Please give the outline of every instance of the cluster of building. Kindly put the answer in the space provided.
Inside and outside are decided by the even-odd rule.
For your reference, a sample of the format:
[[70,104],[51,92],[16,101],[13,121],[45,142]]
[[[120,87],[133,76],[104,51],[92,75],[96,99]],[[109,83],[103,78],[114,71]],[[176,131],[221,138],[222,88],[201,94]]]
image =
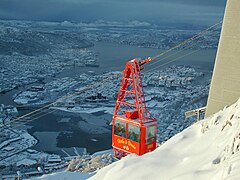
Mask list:
[[80,154],[76,153],[74,157],[69,155],[65,157],[58,155],[54,154],[50,154],[43,152],[41,152],[31,149],[33,146],[37,144],[37,140],[32,136],[25,131],[14,128],[8,126],[1,129],[0,136],[0,177],[4,179],[12,179],[16,178],[20,176],[23,178],[27,178],[44,174],[52,172],[66,168],[69,164],[72,159],[73,159]]
[[4,125],[5,124],[9,123],[12,119],[18,115],[18,111],[17,108],[11,105],[8,105],[0,104],[0,127]]
[[78,81],[73,78],[67,77],[63,77],[65,78],[60,78],[47,83],[43,85],[32,86],[28,89],[19,93],[15,94],[13,99],[15,103],[19,104],[20,105],[26,105],[29,107],[46,104],[47,103],[55,101],[60,97],[64,95],[70,91],[75,89],[79,83],[78,82]]
[[[140,24],[141,23],[133,24],[120,24],[116,25],[116,23],[106,22],[86,24],[82,24],[83,31],[88,39],[93,42],[96,41],[116,43],[121,44],[148,48],[167,49],[176,45],[197,34],[201,32],[202,27],[192,29],[188,29],[184,30],[184,29],[179,30],[165,27],[165,28],[160,27],[156,25],[152,25],[148,23]],[[220,30],[216,30],[205,34],[200,38],[196,38],[196,41],[194,41],[194,44],[188,43],[190,49],[210,49],[217,48]]]
[[197,120],[193,117],[188,119],[185,118],[185,112],[205,106],[207,99],[209,87],[209,82],[202,79],[206,76],[201,72],[197,71],[193,68],[188,66],[171,66],[164,71],[158,72],[156,71],[146,76],[144,81],[146,82],[145,93],[146,99],[151,99],[147,101],[147,106],[151,110],[152,114],[157,118],[159,127],[158,130],[158,141],[161,143],[187,127]]
[[32,56],[18,55],[6,56],[0,55],[0,64],[4,64],[0,68],[0,93],[4,93],[13,89],[16,88],[37,82],[41,82],[47,79],[52,78],[59,74],[63,69],[75,66],[83,66],[98,67],[98,63],[96,59],[93,59],[94,54],[88,50],[83,50],[79,52],[82,55],[77,58],[71,59],[67,61],[62,56],[61,58],[48,56],[39,56],[41,57]]
[[[74,108],[78,111],[82,109],[82,110],[87,112],[90,108],[97,108],[101,107],[104,108],[104,106],[111,107],[115,106],[115,100],[118,90],[121,73],[119,72],[110,72],[100,75],[93,75],[85,74],[85,73],[79,76],[78,80],[79,86],[80,88],[75,89],[75,92],[71,93],[74,94],[66,100],[59,100],[57,104],[55,105],[58,107]],[[116,77],[114,78],[110,78],[109,80],[109,77]],[[91,86],[95,86],[92,89]],[[75,108],[78,107],[80,108]]]
[[60,72],[63,68],[59,62],[60,61],[49,61],[49,58],[44,56],[40,58],[38,57],[33,56],[31,57],[22,55],[18,55],[6,56],[0,55],[0,63],[4,65],[0,67],[0,93],[3,93],[11,90],[15,88],[43,80],[46,77],[51,77]]
[[83,39],[82,34],[71,31],[46,30],[44,26],[37,25],[33,22],[17,21],[1,21],[0,29],[0,43],[1,47],[0,54],[0,93],[4,93],[13,89],[36,82],[41,82],[45,79],[48,79],[54,77],[65,69],[74,66],[98,67],[98,54],[86,48],[93,45],[88,41]]

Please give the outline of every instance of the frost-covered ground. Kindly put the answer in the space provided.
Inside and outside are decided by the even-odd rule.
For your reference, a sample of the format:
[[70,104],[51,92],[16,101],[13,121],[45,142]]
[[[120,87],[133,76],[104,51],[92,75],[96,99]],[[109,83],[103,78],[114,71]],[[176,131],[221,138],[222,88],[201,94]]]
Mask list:
[[[140,180],[143,179],[160,179],[167,180],[171,179],[178,180],[201,180],[205,179],[220,180],[224,179],[231,180],[236,180],[240,179],[240,99],[238,102],[210,117],[196,123],[170,139],[154,151],[143,156],[130,155],[98,171],[96,175],[89,178],[92,180],[118,180],[127,179],[131,180],[136,179]],[[82,179],[86,178],[86,174],[74,174],[66,172],[45,177],[41,179],[49,179],[54,177],[56,179]]]

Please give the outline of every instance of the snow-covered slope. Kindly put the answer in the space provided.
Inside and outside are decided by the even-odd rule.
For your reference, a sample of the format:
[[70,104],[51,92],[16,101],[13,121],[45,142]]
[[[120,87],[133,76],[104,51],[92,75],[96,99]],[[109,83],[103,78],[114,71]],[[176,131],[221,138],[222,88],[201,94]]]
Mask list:
[[240,99],[238,102],[227,108],[219,112],[211,117],[198,122],[176,135],[153,152],[140,157],[133,155],[128,156],[119,161],[108,166],[102,169],[94,176],[89,179],[94,180],[136,180],[152,180],[156,179],[165,180],[210,180],[219,180],[223,179],[232,180],[240,180]]

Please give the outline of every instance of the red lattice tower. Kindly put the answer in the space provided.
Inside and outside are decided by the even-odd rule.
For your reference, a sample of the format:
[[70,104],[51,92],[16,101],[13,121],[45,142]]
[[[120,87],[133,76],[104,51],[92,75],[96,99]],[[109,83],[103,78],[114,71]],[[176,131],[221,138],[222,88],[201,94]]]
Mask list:
[[[151,148],[147,148],[146,143],[146,129],[148,126],[152,126],[156,127],[156,120],[147,109],[144,94],[142,83],[142,77],[141,75],[142,65],[146,63],[151,61],[151,58],[148,58],[142,61],[134,59],[126,63],[126,66],[123,72],[122,71],[123,75],[117,99],[112,121],[113,121],[112,143],[116,158],[117,157],[121,157],[129,153],[135,153],[141,155],[156,148],[156,137],[153,145],[151,145]],[[129,127],[134,128],[139,132],[139,142],[132,141],[130,138],[130,134]],[[118,134],[116,129],[118,124],[120,132],[121,128],[121,125],[125,135]],[[156,129],[154,133],[156,134]]]
[[126,66],[122,73],[123,73],[122,81],[120,87],[115,108],[113,117],[116,116],[122,116],[126,115],[126,117],[132,119],[136,119],[141,125],[144,121],[148,120],[152,120],[153,116],[150,113],[146,108],[146,104],[144,94],[144,90],[142,84],[142,77],[140,72],[143,68],[141,70],[141,66],[146,63],[151,61],[150,57],[147,59],[140,62],[139,63],[137,59],[130,60],[132,61],[127,62]]

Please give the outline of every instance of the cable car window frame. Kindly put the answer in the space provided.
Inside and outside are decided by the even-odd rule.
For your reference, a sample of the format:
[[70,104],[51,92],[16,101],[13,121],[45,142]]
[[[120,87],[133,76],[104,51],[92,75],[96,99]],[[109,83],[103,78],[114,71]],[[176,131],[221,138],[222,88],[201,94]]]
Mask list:
[[158,127],[154,126],[148,126],[150,127],[146,127],[146,144],[152,143],[152,142],[156,141],[156,128]]
[[[121,137],[126,138],[126,123],[119,120],[114,120],[114,135],[120,136]],[[121,131],[120,129],[118,133],[117,131],[118,127],[117,128],[117,124],[119,124],[121,129]]]
[[[135,125],[129,124],[128,125],[128,137],[127,138],[132,141],[137,142],[139,143],[140,141],[140,127]],[[137,134],[136,135],[135,137],[133,133]]]

